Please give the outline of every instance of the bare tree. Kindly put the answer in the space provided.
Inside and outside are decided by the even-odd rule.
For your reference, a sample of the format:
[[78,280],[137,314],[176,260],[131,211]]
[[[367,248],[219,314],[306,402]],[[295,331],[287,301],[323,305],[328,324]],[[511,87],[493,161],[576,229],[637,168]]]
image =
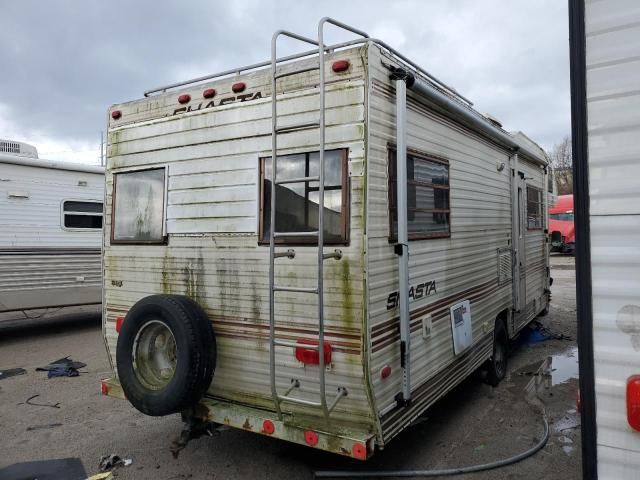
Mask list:
[[570,137],[566,135],[560,143],[554,145],[552,149],[548,154],[553,166],[558,195],[573,194],[572,161],[572,146]]

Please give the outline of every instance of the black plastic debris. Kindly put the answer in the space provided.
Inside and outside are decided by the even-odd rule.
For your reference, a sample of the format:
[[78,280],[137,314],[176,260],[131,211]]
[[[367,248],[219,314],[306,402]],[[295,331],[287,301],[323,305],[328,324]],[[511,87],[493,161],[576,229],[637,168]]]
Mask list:
[[60,459],[28,462],[16,464],[0,469],[0,479],[5,480],[23,480],[27,479],[48,480],[84,480],[88,477],[80,458],[66,458]]
[[78,370],[86,366],[86,364],[78,361],[74,361],[69,357],[65,357],[50,363],[44,367],[40,367],[36,368],[36,371],[48,371],[48,378],[61,377],[75,377],[80,375]]
[[101,457],[99,464],[99,468],[101,472],[107,472],[117,467],[122,467],[131,465],[132,461],[131,459],[124,459],[119,456],[115,454],[107,455]]
[[0,380],[11,377],[24,374],[26,373],[26,370],[22,368],[14,368],[12,369],[8,369],[0,370]]
[[25,402],[27,404],[33,406],[39,406],[55,408],[60,408],[60,404],[59,402],[54,404],[40,403],[33,402],[33,398],[34,399],[40,396],[39,394],[35,394],[28,398]]

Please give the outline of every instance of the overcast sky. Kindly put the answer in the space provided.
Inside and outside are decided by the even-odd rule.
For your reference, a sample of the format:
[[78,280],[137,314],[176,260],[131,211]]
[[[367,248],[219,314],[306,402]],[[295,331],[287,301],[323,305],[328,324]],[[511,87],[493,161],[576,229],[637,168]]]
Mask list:
[[[43,158],[99,163],[100,132],[105,129],[107,108],[112,104],[140,98],[145,89],[268,59],[272,31],[283,28],[314,37],[318,19],[329,15],[359,28],[391,45],[474,102],[476,109],[499,119],[507,130],[521,130],[547,149],[570,133],[570,112],[567,1],[563,0],[501,0],[347,1],[187,0],[180,1],[142,0],[0,0],[3,21],[0,35],[0,137],[33,143]],[[329,43],[351,38],[333,31],[325,41]],[[293,52],[284,43],[283,53]]]

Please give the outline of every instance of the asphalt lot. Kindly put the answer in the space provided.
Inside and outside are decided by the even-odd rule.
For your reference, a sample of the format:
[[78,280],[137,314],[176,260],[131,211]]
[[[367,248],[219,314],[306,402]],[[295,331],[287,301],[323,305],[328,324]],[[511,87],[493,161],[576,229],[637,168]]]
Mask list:
[[[131,466],[116,469],[117,479],[223,479],[312,478],[316,469],[353,469],[448,468],[493,461],[527,449],[539,440],[543,422],[524,389],[533,382],[544,380],[535,391],[536,402],[543,403],[551,428],[551,439],[542,451],[521,463],[494,471],[458,477],[472,479],[581,479],[579,414],[574,410],[577,385],[575,287],[574,257],[554,256],[552,260],[554,282],[550,315],[539,319],[544,327],[558,337],[534,344],[521,338],[514,346],[510,360],[508,378],[494,390],[476,376],[467,380],[411,427],[365,464],[300,446],[236,430],[226,430],[215,436],[194,440],[175,460],[169,451],[170,442],[181,430],[179,415],[161,418],[145,417],[126,402],[100,395],[100,379],[111,375],[101,335],[99,315],[87,311],[58,318],[0,322],[0,370],[18,367],[26,369],[26,374],[0,380],[0,468],[19,462],[70,457],[80,457],[88,474],[97,474],[99,457],[113,453],[133,460]],[[79,377],[47,379],[46,373],[34,369],[66,355],[87,364]],[[550,375],[542,377],[535,375],[550,356]],[[34,395],[40,395],[31,401],[46,404],[59,403],[59,407],[29,405],[24,402]]]

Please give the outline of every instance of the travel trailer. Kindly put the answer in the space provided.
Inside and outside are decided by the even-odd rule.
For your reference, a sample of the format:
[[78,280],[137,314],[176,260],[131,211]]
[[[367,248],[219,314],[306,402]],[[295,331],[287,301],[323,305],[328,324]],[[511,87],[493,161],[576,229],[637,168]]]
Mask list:
[[102,167],[39,159],[36,148],[24,143],[0,139],[0,313],[96,304],[101,304],[101,240],[104,185],[104,171]]
[[638,273],[640,266],[640,131],[640,93],[637,88],[640,83],[640,10],[638,2],[631,0],[607,0],[594,2],[570,1],[572,128],[574,160],[574,192],[576,223],[576,259],[577,301],[579,325],[580,382],[583,476],[590,479],[637,479],[640,471],[640,277]]
[[[273,34],[272,60],[149,91],[142,99],[112,106],[109,113],[104,242],[104,338],[115,377],[103,380],[102,393],[126,399],[143,413],[159,416],[181,411],[188,433],[204,423],[225,425],[364,460],[383,447],[429,407],[482,365],[494,386],[505,376],[509,340],[548,307],[550,282],[546,228],[547,159],[543,151],[523,134],[510,134],[472,108],[472,103],[386,44],[333,19],[320,20],[317,40],[282,31]],[[312,45],[312,50],[282,58],[277,57],[277,41],[285,36]],[[321,38],[328,23],[353,33],[358,39],[327,47]]]

